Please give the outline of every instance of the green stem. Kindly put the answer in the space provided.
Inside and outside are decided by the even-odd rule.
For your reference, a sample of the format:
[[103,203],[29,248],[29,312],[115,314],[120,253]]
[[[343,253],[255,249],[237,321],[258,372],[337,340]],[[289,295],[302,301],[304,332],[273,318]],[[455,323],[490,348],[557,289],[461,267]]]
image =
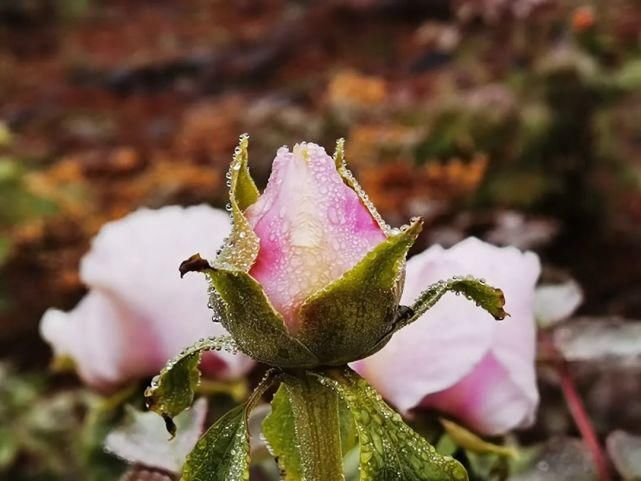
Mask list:
[[296,436],[300,454],[302,472],[304,481],[344,481],[341,446],[338,398],[335,392],[323,386],[312,377],[305,375],[301,377],[288,376],[285,381],[289,393],[293,411]]

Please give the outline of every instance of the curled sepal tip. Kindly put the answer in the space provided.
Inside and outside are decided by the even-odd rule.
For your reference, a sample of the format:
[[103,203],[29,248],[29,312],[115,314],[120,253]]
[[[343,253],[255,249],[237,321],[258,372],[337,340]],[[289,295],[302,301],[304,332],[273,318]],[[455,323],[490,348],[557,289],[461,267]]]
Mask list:
[[200,382],[200,373],[198,366],[203,352],[213,350],[224,350],[236,352],[236,344],[230,336],[222,336],[203,339],[183,351],[176,357],[169,361],[159,374],[152,379],[151,384],[145,391],[144,395],[148,408],[162,416],[164,420],[168,431],[173,437],[176,432],[176,427],[172,419],[191,405],[193,401],[195,390]]
[[504,310],[505,298],[502,290],[488,285],[484,280],[475,278],[470,276],[459,276],[445,281],[440,281],[431,285],[424,291],[420,295],[411,307],[405,310],[403,317],[398,320],[395,326],[395,331],[415,321],[438,302],[441,297],[448,292],[453,292],[457,295],[463,295],[478,306],[484,309],[497,320],[501,320],[510,315]]
[[345,140],[341,138],[336,141],[335,151],[333,157],[336,168],[343,181],[354,190],[371,215],[384,233],[389,236],[393,230],[385,221],[376,208],[365,191],[360,185],[353,174],[348,168],[345,156]]
[[179,270],[181,278],[186,274],[190,272],[203,272],[212,268],[209,262],[201,257],[200,254],[195,254],[183,261],[182,261],[179,267]]
[[347,368],[343,370],[333,370],[317,375],[321,383],[335,390],[351,410],[356,425],[360,446],[360,481],[467,481],[468,477],[464,467],[453,458],[439,454],[436,449],[404,423],[399,415],[384,402],[376,391],[354,372]]
[[303,343],[289,334],[282,317],[274,308],[260,284],[245,271],[213,267],[197,254],[182,262],[180,269],[181,275],[190,272],[200,272],[206,275],[211,286],[210,306],[218,312],[222,325],[236,340],[241,351],[255,359],[272,366],[285,367],[312,367],[318,364],[318,360]]

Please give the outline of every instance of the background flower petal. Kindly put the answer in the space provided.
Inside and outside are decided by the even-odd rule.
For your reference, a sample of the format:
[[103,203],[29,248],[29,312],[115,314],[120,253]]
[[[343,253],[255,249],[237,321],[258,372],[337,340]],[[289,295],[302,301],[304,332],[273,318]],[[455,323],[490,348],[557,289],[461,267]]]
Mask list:
[[[356,364],[357,369],[400,409],[405,411],[422,404],[431,404],[430,395],[439,393],[439,399],[448,399],[451,414],[465,419],[486,432],[493,433],[528,423],[532,420],[538,401],[534,364],[535,348],[535,326],[533,316],[534,286],[540,272],[539,258],[533,253],[524,253],[514,248],[498,248],[474,238],[469,238],[449,249],[436,246],[409,260],[405,292],[403,296],[404,303],[408,304],[430,283],[457,275],[472,275],[484,279],[490,284],[502,289],[506,298],[506,311],[512,316],[499,322],[464,298],[449,294],[442,299],[419,320],[397,333],[386,347],[373,356]],[[451,400],[472,390],[470,386],[484,390],[469,401],[480,400],[473,411],[467,401],[456,404]],[[493,419],[487,411],[497,399],[508,403],[494,414]],[[482,382],[486,373],[496,379],[502,374],[504,382]],[[475,412],[483,413],[483,420],[475,418]],[[457,407],[465,406],[466,411],[459,413]],[[443,392],[449,388],[455,389],[452,393]]]
[[516,427],[528,424],[533,421],[533,413],[529,399],[523,396],[521,388],[513,382],[509,372],[492,354],[488,354],[471,372],[452,387],[441,392],[429,395],[421,405],[425,407],[430,407],[452,415],[476,431],[488,435],[496,435],[504,433]]
[[[196,276],[180,278],[178,267],[181,261],[197,251],[212,259],[230,229],[228,217],[224,212],[203,205],[185,208],[172,206],[155,210],[141,209],[119,220],[106,224],[93,241],[90,252],[84,257],[81,266],[81,277],[91,290],[75,309],[66,314],[55,310],[48,311],[42,322],[43,336],[54,345],[56,351],[63,351],[75,359],[82,377],[91,384],[115,384],[134,377],[154,374],[169,359],[201,337],[225,334],[224,327],[211,322],[211,312],[208,308],[207,280]],[[206,354],[203,365],[205,372],[225,377],[237,377],[249,369],[253,362],[246,357],[223,352]]]
[[[163,361],[161,353],[155,348],[156,344],[153,340],[153,332],[145,332],[128,311],[111,298],[99,292],[91,292],[82,299],[75,308],[68,312],[55,309],[50,309],[45,312],[40,325],[41,336],[52,346],[56,356],[65,356],[73,359],[77,372],[83,381],[99,389],[121,383],[123,379],[134,378],[145,374]],[[139,342],[142,337],[146,342]]]

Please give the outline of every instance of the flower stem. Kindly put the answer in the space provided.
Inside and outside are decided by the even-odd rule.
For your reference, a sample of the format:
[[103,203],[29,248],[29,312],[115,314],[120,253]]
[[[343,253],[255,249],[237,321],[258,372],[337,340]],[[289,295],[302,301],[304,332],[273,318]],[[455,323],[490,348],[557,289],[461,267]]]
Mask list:
[[290,395],[294,416],[296,437],[300,452],[303,481],[344,481],[342,461],[338,399],[336,393],[325,387],[309,376],[299,377],[289,376],[286,382]]

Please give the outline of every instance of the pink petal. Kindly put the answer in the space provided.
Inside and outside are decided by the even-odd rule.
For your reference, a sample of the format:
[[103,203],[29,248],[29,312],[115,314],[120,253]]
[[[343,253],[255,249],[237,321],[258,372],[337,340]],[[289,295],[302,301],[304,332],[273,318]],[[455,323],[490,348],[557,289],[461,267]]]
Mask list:
[[[510,413],[510,427],[515,427],[532,420],[538,401],[534,367],[535,333],[533,306],[534,287],[540,271],[539,259],[532,253],[523,253],[513,248],[499,248],[470,237],[447,251],[436,245],[409,260],[403,301],[408,304],[430,283],[460,275],[474,275],[503,290],[506,298],[506,309],[512,316],[498,323],[487,313],[466,299],[448,294],[419,320],[396,334],[385,348],[371,357],[356,364],[356,368],[401,410],[406,411],[421,404],[426,396],[452,388],[472,374],[482,376],[485,370],[474,371],[490,355],[506,374],[509,383],[513,388],[512,394],[516,400],[498,415],[496,425],[492,424],[493,420],[477,420],[476,425],[481,425],[493,433],[507,424],[500,416]],[[502,393],[490,392],[493,388],[489,383],[485,394],[491,400]],[[470,415],[456,411],[453,415],[468,419]]]
[[72,310],[67,313],[53,308],[46,311],[41,322],[40,329],[42,337],[52,345],[56,356],[67,356],[73,359],[80,377],[88,384],[103,390],[120,383],[124,380],[142,376],[153,370],[163,362],[162,354],[155,349],[152,333],[145,332],[141,327],[118,302],[106,295],[96,292],[91,292]]
[[[55,310],[43,319],[43,332],[58,332],[53,336],[47,336],[56,351],[63,350],[75,358],[81,372],[109,372],[108,376],[87,376],[83,377],[91,384],[113,383],[117,384],[136,377],[155,374],[169,359],[202,337],[226,334],[222,326],[211,322],[211,312],[208,308],[207,282],[203,277],[194,275],[181,279],[178,270],[180,262],[198,251],[205,257],[213,258],[224,237],[229,231],[229,222],[226,213],[206,206],[184,208],[173,206],[156,210],[142,209],[104,226],[93,242],[90,250],[81,263],[81,278],[91,289],[90,294],[68,315]],[[215,375],[234,377],[241,375],[253,365],[246,356],[223,353],[207,354],[204,365]],[[82,342],[83,336],[90,339],[103,337],[109,341],[92,345],[92,354],[87,354],[84,347],[75,344]],[[98,364],[109,361],[110,366]]]
[[533,420],[533,414],[531,402],[523,393],[520,387],[516,385],[507,370],[492,354],[488,354],[476,367],[473,371],[452,387],[441,392],[429,395],[421,405],[425,407],[430,407],[452,415],[477,432],[489,435],[497,435],[505,433],[513,428],[530,424]]
[[278,151],[267,188],[258,201],[247,209],[246,216],[260,240],[260,252],[250,273],[262,286],[274,306],[284,317],[290,329],[296,331],[296,312],[305,299],[341,276],[352,267],[369,251],[385,239],[385,235],[352,189],[345,185],[335,167],[333,159],[326,154],[324,149],[314,144],[298,144],[291,153],[284,147]]
[[[406,412],[420,404],[425,395],[447,388],[469,373],[490,349],[495,327],[495,319],[465,299],[447,294],[422,318],[398,332],[384,348],[372,356],[353,365],[357,371],[376,387],[379,392],[400,410]],[[447,258],[446,252],[439,246],[435,246],[408,260],[402,303],[409,304],[430,284],[457,274],[466,274],[459,271],[460,266]]]

